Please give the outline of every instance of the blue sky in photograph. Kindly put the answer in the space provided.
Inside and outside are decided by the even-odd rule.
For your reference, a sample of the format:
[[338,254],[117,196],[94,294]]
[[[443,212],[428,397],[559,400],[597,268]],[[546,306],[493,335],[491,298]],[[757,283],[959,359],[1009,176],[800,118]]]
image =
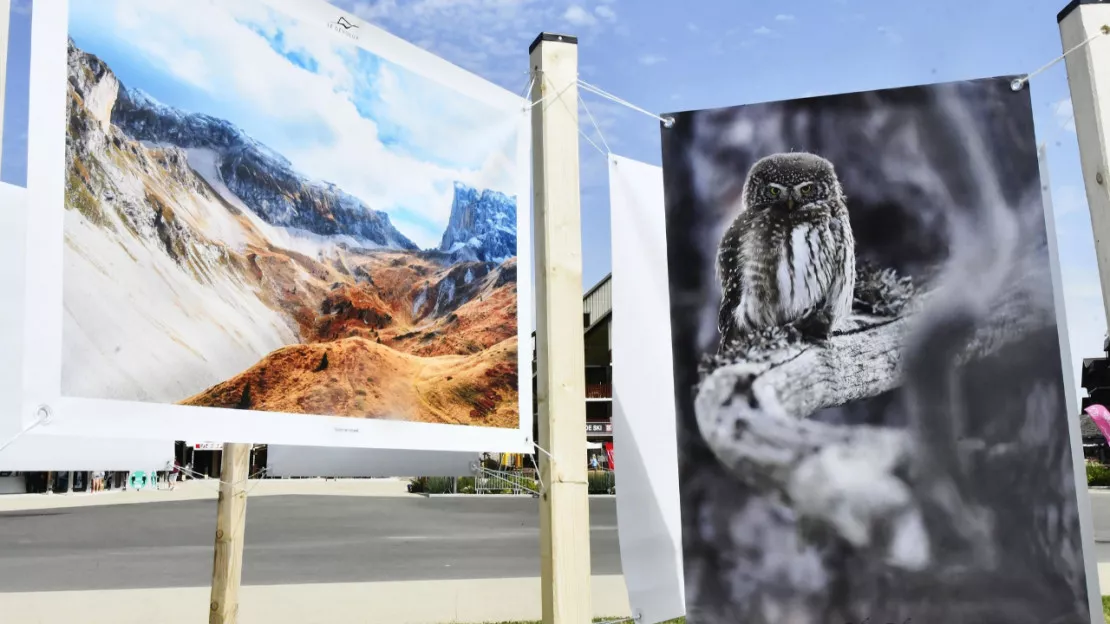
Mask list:
[[[1066,0],[934,0],[910,3],[881,0],[701,0],[683,5],[655,0],[334,0],[334,4],[516,93],[527,85],[527,46],[540,31],[559,31],[579,36],[580,77],[646,109],[665,112],[1031,72],[1062,53],[1056,17]],[[1106,326],[1065,72],[1062,62],[1031,81],[1038,142],[1047,143],[1073,358],[1099,356]],[[584,287],[588,287],[610,271],[607,171],[604,157],[586,142],[581,142]],[[621,155],[660,165],[659,124],[649,117],[583,93],[611,149]],[[29,0],[14,0],[3,176],[15,181],[23,167],[12,153],[19,150],[19,100],[26,97],[25,17],[17,13]],[[155,70],[128,59],[137,52],[123,48],[110,52],[144,87],[163,100],[181,97],[182,106],[195,107],[212,96],[171,92],[172,85],[156,83]],[[420,137],[396,136],[386,124],[378,130],[382,139],[454,149],[460,144],[424,131]],[[177,54],[178,83],[205,84],[214,80],[196,69],[204,64]],[[328,54],[317,54],[318,71],[342,74]],[[299,39],[270,32],[268,50]],[[245,121],[265,125],[264,111],[252,110]],[[161,51],[143,49],[148,61],[168,52],[164,43]],[[75,6],[101,6],[101,0],[73,0]],[[191,21],[179,15],[176,30],[187,30]],[[583,130],[594,133],[587,115],[582,115]],[[361,85],[351,81],[343,87],[357,94]],[[282,58],[289,66],[310,61]],[[155,44],[131,41],[130,47]],[[410,109],[414,119],[423,109]],[[302,132],[316,132],[308,123]]]
[[259,4],[198,2],[191,0],[70,0],[69,33],[79,47],[103,59],[126,87],[141,89],[161,102],[189,112],[200,112],[229,121],[290,160],[296,170],[314,179],[332,182],[374,208],[388,212],[399,229],[423,247],[438,246],[448,221],[455,180],[516,195],[514,128],[497,109],[376,56],[321,28],[322,24],[306,24]]

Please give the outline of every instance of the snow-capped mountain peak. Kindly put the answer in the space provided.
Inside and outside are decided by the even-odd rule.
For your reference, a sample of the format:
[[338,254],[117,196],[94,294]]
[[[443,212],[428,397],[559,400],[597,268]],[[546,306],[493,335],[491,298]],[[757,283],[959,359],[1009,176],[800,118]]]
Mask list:
[[352,238],[369,248],[375,247],[416,250],[417,246],[394,227],[386,213],[370,208],[357,198],[332,185],[309,179],[297,172],[285,157],[256,140],[230,122],[209,115],[186,112],[161,102],[142,90],[122,85],[103,61],[78,49],[71,40],[69,49],[71,74],[92,76],[97,80],[83,87],[103,110],[99,114],[131,138],[139,141],[189,150],[211,150],[215,155],[215,170],[222,183],[253,212],[269,224],[319,235]]
[[462,182],[455,182],[451,214],[448,226],[441,241],[440,250],[450,253],[462,258],[486,262],[500,263],[517,255],[517,213],[516,198],[497,191],[476,189]]

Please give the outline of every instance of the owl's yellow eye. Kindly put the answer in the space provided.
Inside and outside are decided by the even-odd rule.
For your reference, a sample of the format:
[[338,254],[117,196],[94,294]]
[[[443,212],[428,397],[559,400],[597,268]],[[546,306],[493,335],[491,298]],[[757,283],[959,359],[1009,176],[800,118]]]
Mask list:
[[808,184],[802,187],[801,187],[800,191],[801,195],[807,197],[813,195],[815,187],[811,184]]
[[776,187],[769,187],[769,194],[773,197],[777,197],[780,193],[780,189]]

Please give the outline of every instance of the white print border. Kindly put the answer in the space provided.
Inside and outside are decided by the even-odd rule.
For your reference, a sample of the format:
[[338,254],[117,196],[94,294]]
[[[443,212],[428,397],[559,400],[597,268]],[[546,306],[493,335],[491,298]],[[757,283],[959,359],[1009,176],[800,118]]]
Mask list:
[[[320,35],[339,38],[441,84],[519,118],[517,154],[517,206],[518,390],[519,424],[515,429],[226,409],[141,402],[63,397],[61,392],[63,304],[66,85],[69,0],[38,3],[32,26],[28,172],[27,283],[23,303],[27,320],[24,337],[22,424],[27,427],[37,422],[42,406],[48,407],[49,419],[35,431],[45,435],[182,440],[196,439],[226,442],[476,452],[531,452],[533,427],[530,353],[532,270],[530,242],[531,194],[531,118],[522,98],[320,0],[256,0],[302,21],[320,24]],[[331,26],[341,17],[359,27],[357,39],[345,36]]]

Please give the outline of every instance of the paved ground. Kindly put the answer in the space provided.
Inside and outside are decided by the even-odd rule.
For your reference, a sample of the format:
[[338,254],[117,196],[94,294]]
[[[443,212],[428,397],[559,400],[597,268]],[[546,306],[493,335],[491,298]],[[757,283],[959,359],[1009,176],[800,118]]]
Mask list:
[[[481,581],[416,581],[412,582],[309,585],[252,585],[241,588],[238,624],[448,624],[539,620],[541,616],[540,579],[509,578]],[[15,624],[193,624],[207,621],[209,588],[168,588],[156,589],[0,594],[1,622]],[[623,578],[619,576],[593,576],[591,589],[593,612],[598,617],[617,619],[631,614]]]
[[[539,602],[537,505],[532,498],[419,497],[405,494],[398,482],[262,483],[250,499],[240,624],[426,624],[538,618]],[[99,495],[0,497],[0,600],[6,615],[23,624],[150,624],[184,624],[203,620],[207,607],[215,501],[211,484],[194,484],[174,492],[146,492]],[[591,498],[594,614],[624,616],[630,612],[619,563],[613,499]],[[1100,576],[1110,581],[1110,490],[1091,491]]]
[[[252,585],[351,583],[389,581],[536,577],[539,573],[538,501],[529,497],[460,497],[296,496],[253,496],[248,504],[243,584]],[[208,499],[7,511],[0,513],[0,592],[196,587],[207,586],[210,581],[216,501]],[[620,575],[614,499],[593,497],[590,502],[592,564],[595,575]]]
[[1097,489],[1090,491],[1097,557],[1100,563],[1110,563],[1110,490]]

